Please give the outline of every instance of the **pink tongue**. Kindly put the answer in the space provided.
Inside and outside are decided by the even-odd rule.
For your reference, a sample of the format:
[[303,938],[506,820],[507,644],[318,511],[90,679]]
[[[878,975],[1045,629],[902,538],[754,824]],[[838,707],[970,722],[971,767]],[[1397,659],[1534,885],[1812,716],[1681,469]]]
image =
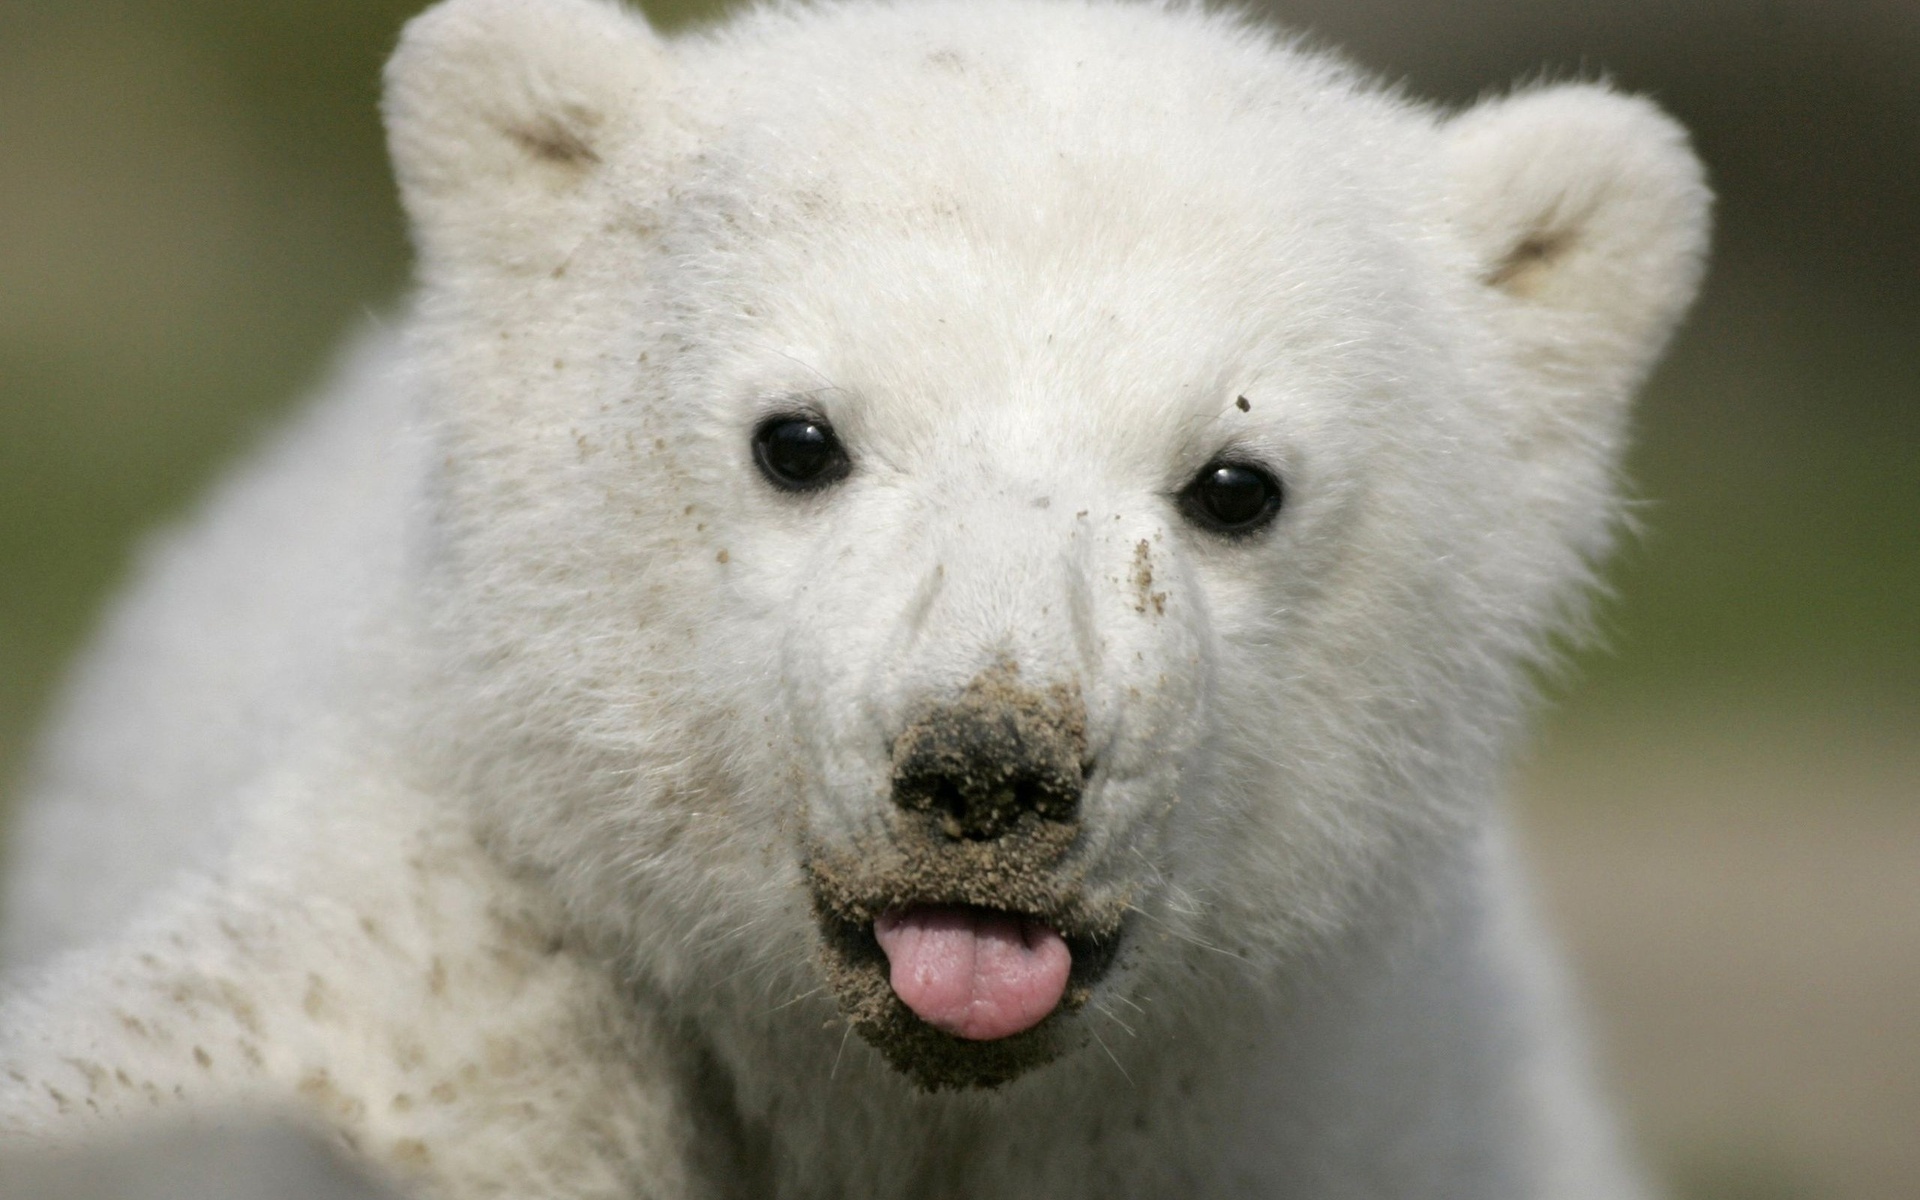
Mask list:
[[1065,992],[1072,953],[1059,933],[1037,920],[961,907],[923,906],[886,913],[875,922],[875,934],[890,963],[890,982],[896,994],[916,1015],[936,1027],[966,1039],[989,1040],[1007,1037],[1035,1026],[1058,1006]]

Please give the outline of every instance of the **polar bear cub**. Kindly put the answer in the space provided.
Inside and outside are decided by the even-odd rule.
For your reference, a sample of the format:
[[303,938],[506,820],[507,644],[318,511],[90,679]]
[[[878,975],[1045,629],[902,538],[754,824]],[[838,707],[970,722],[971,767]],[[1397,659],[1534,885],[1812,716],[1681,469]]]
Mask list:
[[1190,6],[1081,0],[870,0],[762,8],[673,41],[604,0],[448,0],[410,24],[388,70],[384,113],[420,265],[406,317],[359,348],[336,388],[157,552],[72,689],[17,835],[7,942],[23,970],[0,1021],[0,1129],[15,1142],[68,1142],[135,1115],[282,1106],[425,1196],[1635,1196],[1639,1185],[1615,1145],[1514,868],[1498,791],[1537,663],[1572,622],[1614,528],[1625,406],[1698,284],[1709,198],[1683,133],[1647,103],[1591,85],[1540,88],[1443,113],[1239,18]]

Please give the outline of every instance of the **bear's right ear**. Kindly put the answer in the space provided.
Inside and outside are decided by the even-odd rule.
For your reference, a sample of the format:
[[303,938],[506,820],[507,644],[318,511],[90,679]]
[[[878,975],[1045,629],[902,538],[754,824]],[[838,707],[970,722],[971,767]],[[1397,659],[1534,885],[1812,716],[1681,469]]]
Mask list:
[[565,254],[597,192],[595,181],[658,120],[669,62],[666,48],[642,17],[608,0],[446,0],[409,23],[386,69],[383,107],[396,174],[422,256],[430,264],[451,261],[510,269],[536,268]]

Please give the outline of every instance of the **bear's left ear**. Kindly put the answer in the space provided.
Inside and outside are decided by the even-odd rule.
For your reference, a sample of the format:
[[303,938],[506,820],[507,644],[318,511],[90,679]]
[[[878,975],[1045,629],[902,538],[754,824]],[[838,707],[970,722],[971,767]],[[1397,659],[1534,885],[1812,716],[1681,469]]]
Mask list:
[[1447,215],[1496,314],[1495,323],[1537,400],[1550,408],[1535,434],[1553,440],[1554,429],[1609,442],[1626,400],[1644,376],[1699,287],[1708,235],[1711,195],[1684,131],[1649,102],[1592,85],[1550,87],[1484,102],[1452,118],[1443,128],[1448,178]]
[[576,236],[599,179],[620,159],[658,133],[669,61],[666,48],[641,17],[608,0],[445,0],[409,23],[386,70],[383,109],[402,195],[425,261],[512,268],[542,265]]

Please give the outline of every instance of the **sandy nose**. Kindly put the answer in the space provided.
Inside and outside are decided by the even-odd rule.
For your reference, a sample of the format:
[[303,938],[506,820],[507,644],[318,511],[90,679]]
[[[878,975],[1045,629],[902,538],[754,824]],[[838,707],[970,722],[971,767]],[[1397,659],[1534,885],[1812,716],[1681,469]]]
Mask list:
[[1077,686],[1059,683],[1039,690],[1022,684],[1016,667],[1002,663],[974,678],[956,699],[929,710],[900,734],[893,745],[892,798],[903,809],[929,815],[941,833],[951,840],[992,840],[1034,820],[1068,822],[1077,819],[1085,777],[1086,713]]

